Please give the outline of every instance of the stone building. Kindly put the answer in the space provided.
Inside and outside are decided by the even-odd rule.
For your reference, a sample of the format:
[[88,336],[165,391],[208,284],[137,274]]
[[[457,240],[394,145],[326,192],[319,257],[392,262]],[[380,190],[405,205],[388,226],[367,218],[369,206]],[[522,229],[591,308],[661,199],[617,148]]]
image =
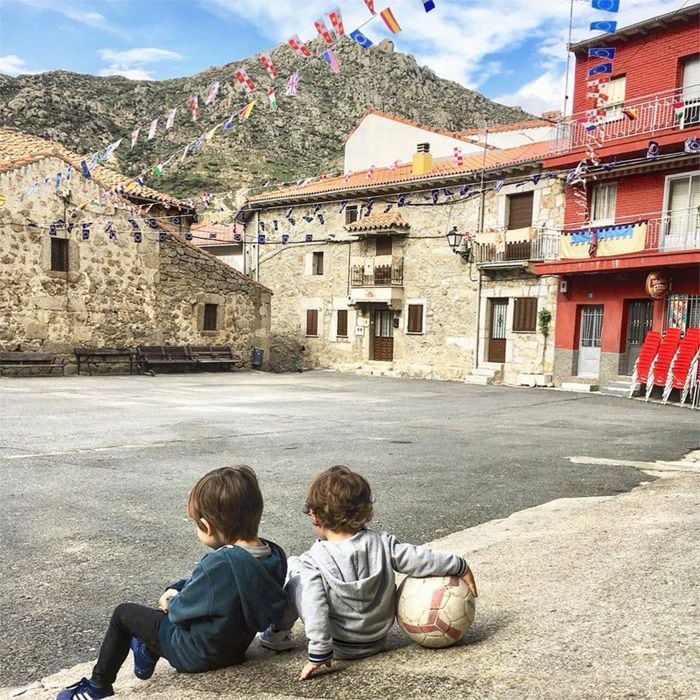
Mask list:
[[248,359],[251,347],[269,348],[270,291],[187,241],[193,210],[169,196],[133,182],[121,187],[125,177],[99,164],[85,178],[79,157],[49,141],[4,127],[0,131],[0,350],[46,351],[63,354],[70,362],[74,346],[124,346],[142,344],[228,344]]
[[555,312],[556,287],[552,278],[534,276],[531,263],[553,255],[557,240],[545,232],[560,227],[564,188],[559,177],[542,175],[541,163],[548,147],[543,141],[509,149],[481,148],[480,153],[433,160],[428,141],[408,162],[308,182],[251,197],[240,212],[247,226],[248,270],[275,293],[271,325],[273,365],[284,360],[291,347],[304,347],[303,360],[306,367],[322,367],[366,373],[444,379],[461,379],[476,382],[543,383],[552,366],[553,346],[538,330],[538,311]]

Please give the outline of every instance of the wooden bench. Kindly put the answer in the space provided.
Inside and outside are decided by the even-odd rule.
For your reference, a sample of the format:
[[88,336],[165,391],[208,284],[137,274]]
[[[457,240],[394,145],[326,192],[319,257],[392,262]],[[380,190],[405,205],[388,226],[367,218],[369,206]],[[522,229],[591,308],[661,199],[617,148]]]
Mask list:
[[136,353],[134,348],[130,347],[78,347],[73,349],[77,362],[78,374],[81,374],[81,368],[83,364],[87,365],[90,377],[93,373],[93,368],[95,368],[100,364],[129,364],[129,374],[133,374],[133,370],[137,366]]
[[233,352],[231,347],[223,345],[207,345],[205,346],[190,346],[190,352],[191,356],[197,363],[198,368],[204,369],[209,366],[216,365],[223,366],[223,365],[243,367],[245,362],[241,356]]
[[60,368],[63,376],[65,373],[65,358],[60,358],[52,353],[12,351],[14,352],[0,352],[0,376],[2,376],[3,370],[8,369],[20,370],[25,369],[49,369],[49,376],[55,368]]
[[181,366],[187,368],[192,368],[196,367],[197,363],[192,357],[189,346],[136,346],[138,368],[140,373],[147,373],[155,377],[154,366]]

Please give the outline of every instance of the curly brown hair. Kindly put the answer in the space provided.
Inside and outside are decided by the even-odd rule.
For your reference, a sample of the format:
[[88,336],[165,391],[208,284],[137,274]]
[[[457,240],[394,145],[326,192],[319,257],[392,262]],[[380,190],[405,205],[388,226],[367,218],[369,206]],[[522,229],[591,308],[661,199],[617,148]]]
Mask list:
[[203,476],[195,485],[189,495],[187,510],[188,515],[195,523],[200,530],[204,530],[200,519],[203,518],[228,542],[232,543],[240,539],[251,540],[256,539],[263,508],[263,499],[255,473],[250,467],[243,465],[215,469]]
[[371,488],[365,478],[345,466],[338,465],[325,470],[316,477],[309,488],[304,511],[307,515],[313,512],[313,516],[320,526],[333,531],[345,533],[353,533],[359,530],[372,519],[373,509]]

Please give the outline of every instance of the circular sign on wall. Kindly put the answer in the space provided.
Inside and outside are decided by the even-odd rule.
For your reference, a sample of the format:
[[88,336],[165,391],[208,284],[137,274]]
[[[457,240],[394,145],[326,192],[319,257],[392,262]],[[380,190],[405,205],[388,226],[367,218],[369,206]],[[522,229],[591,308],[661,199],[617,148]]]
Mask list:
[[649,296],[653,299],[662,299],[667,295],[670,289],[670,278],[666,273],[660,272],[652,272],[647,276],[646,285],[646,290]]

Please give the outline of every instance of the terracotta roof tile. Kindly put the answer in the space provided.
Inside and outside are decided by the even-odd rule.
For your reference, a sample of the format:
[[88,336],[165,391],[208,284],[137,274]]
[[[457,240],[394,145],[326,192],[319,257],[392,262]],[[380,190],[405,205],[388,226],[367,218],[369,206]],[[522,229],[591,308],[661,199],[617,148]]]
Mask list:
[[410,224],[404,220],[399,212],[393,212],[372,214],[361,219],[346,226],[345,229],[350,232],[354,232],[374,230],[382,230],[398,228],[409,228]]
[[469,154],[464,156],[462,167],[456,167],[453,157],[435,160],[431,172],[421,175],[413,175],[411,163],[400,164],[395,168],[376,168],[314,181],[304,185],[284,187],[277,190],[252,196],[247,202],[254,205],[281,200],[294,200],[313,199],[320,195],[329,195],[333,193],[344,193],[348,196],[381,187],[424,183],[429,184],[431,180],[453,178],[478,172],[484,167],[488,170],[511,166],[521,163],[541,161],[549,152],[550,144],[546,141],[533,143],[514,148],[499,150],[488,150],[484,153]]
[[[543,119],[532,119],[514,123],[490,126],[488,128],[489,133],[500,133],[514,131],[519,131],[527,129],[546,127],[550,127],[554,126],[554,122]],[[455,137],[459,138],[463,137],[483,135],[484,128],[471,128],[456,133]]]
[[[21,131],[0,126],[0,173],[11,171],[49,157],[56,157],[73,166],[76,170],[80,172],[80,163],[84,158],[66,149],[58,143]],[[129,178],[121,174],[99,165],[92,170],[92,176],[96,183],[107,189],[113,189]],[[142,187],[134,184],[128,194],[132,196],[141,197],[166,203],[183,204],[171,196],[157,191],[149,187]]]

